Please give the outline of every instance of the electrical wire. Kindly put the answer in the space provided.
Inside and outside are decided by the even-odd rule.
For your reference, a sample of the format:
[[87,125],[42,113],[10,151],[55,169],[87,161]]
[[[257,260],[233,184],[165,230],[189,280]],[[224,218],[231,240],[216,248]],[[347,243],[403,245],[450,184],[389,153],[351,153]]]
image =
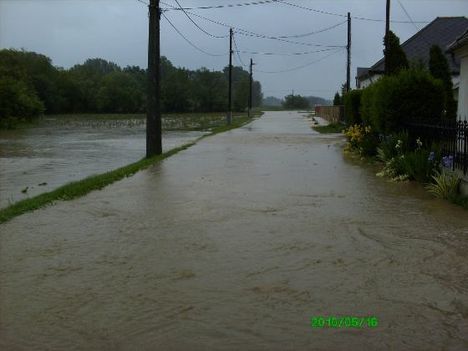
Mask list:
[[214,54],[206,51],[197,46],[187,38],[184,34],[180,32],[177,28],[168,18],[163,12],[162,14],[163,16],[177,33],[190,45],[197,50],[209,56],[218,57],[222,56],[226,56],[228,54]]
[[182,8],[181,6],[179,9],[175,8],[168,9],[171,10],[202,10],[213,9],[230,8],[247,6],[269,4],[278,2],[280,0],[263,0],[261,1],[257,1],[242,3],[233,4],[208,6],[188,7]]
[[137,1],[148,6],[149,6],[149,3],[146,2],[142,0],[135,0]]
[[340,26],[348,22],[345,20],[334,25],[318,30],[307,33],[301,34],[292,35],[284,36],[278,36],[278,38],[300,38],[309,36],[320,33],[325,32]]
[[271,74],[282,73],[289,72],[302,69],[312,65],[321,61],[327,58],[343,51],[342,47],[341,49],[336,50],[330,54],[325,56],[321,58],[305,64],[303,65],[287,69],[275,71],[266,71],[258,70],[257,68],[256,72]]
[[248,67],[243,61],[241,57],[239,52],[240,52],[236,41],[235,36],[233,36],[233,40],[234,46],[236,50],[235,51],[239,60],[240,64],[244,67]]
[[315,53],[330,51],[337,49],[335,48],[326,48],[328,49],[323,49],[310,51],[300,52],[284,53],[266,52],[250,51],[240,50],[239,52],[241,53],[253,55],[275,56],[298,56],[307,55]]
[[403,5],[401,1],[399,0],[398,1],[398,2],[400,6],[403,10],[406,15],[418,32],[420,29],[415,23],[404,6]]
[[221,36],[210,33],[197,24],[189,15],[181,5],[178,0],[175,0],[175,1],[179,7],[179,8],[194,25],[201,31],[205,34],[213,38],[219,39],[223,39],[229,37],[229,35],[225,35]]
[[[335,48],[344,47],[346,46],[313,44],[293,41],[289,40],[285,38],[291,37],[304,36],[304,34],[285,36],[272,36],[261,34],[248,30],[235,26],[216,20],[194,13],[195,12],[185,11],[189,14],[196,17],[215,24],[229,28],[235,29],[239,34],[266,39],[275,40],[286,42],[298,45],[326,47],[330,47]],[[338,24],[315,32],[321,32],[332,29],[344,23],[343,21]],[[166,5],[174,8],[174,6],[164,2],[160,2]],[[311,35],[310,33],[306,33],[306,35]]]
[[[287,2],[287,1],[282,0],[278,0],[278,2],[289,6],[299,8],[305,10],[314,12],[322,14],[337,16],[342,17],[347,17],[347,15],[336,13],[319,10],[300,5]],[[351,16],[351,18],[358,20],[377,22],[385,22],[385,20],[383,19],[377,19],[355,16]],[[389,22],[396,23],[430,23],[427,21],[418,21],[416,22],[412,21],[408,21],[392,20]]]

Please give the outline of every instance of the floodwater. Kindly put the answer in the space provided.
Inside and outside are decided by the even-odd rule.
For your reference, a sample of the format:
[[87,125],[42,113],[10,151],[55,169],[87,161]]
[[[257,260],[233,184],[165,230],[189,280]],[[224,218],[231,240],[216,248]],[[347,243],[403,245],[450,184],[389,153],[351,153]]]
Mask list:
[[[18,217],[0,227],[0,350],[464,350],[468,349],[468,218],[466,211],[442,201],[434,200],[418,186],[407,183],[395,184],[375,176],[375,172],[343,157],[341,137],[316,135],[301,114],[272,111],[244,128],[211,137],[147,170],[77,200],[65,202]],[[376,316],[379,327],[357,329],[311,328],[309,319],[314,316]]]
[[[43,192],[50,191],[71,181],[79,180],[91,175],[109,171],[139,160],[145,156],[145,148],[146,140],[144,123],[129,124],[123,121],[87,121],[83,123],[71,123],[61,124],[47,123],[41,127],[15,130],[0,131],[0,208],[20,200],[37,195]],[[204,133],[198,132],[164,132],[163,137],[163,148],[167,150],[195,140]]]

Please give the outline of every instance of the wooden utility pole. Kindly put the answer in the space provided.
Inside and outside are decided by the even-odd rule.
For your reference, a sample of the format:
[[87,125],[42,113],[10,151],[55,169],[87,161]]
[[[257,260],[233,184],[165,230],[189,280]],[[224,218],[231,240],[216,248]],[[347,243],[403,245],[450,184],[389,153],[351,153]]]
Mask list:
[[387,67],[386,57],[388,53],[388,49],[389,43],[388,44],[389,39],[390,23],[390,0],[386,0],[386,24],[384,41],[385,49],[384,48],[385,54],[384,56],[385,60],[385,74],[389,73],[388,72]]
[[228,106],[227,123],[229,126],[232,122],[232,65],[233,45],[233,30],[234,29],[230,28],[230,39],[229,60],[229,79],[228,100]]
[[346,92],[349,92],[351,88],[350,86],[351,72],[351,16],[349,11],[347,14],[348,21],[347,40],[347,73],[346,88]]
[[148,79],[147,112],[146,137],[146,157],[162,154],[161,120],[160,105],[160,16],[161,12],[159,4],[159,0],[150,0],[149,9],[149,30],[148,53]]
[[252,57],[250,60],[250,79],[249,92],[248,111],[248,116],[250,119],[252,106],[253,96],[253,67],[254,63]]

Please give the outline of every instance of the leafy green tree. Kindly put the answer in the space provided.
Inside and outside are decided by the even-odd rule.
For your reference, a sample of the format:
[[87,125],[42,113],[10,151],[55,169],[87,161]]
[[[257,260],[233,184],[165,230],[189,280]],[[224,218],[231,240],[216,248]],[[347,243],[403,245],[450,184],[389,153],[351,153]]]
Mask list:
[[336,91],[333,101],[333,105],[336,106],[341,105],[342,103],[342,99],[339,93],[337,92]]
[[308,102],[307,98],[303,97],[300,95],[289,95],[285,97],[285,101],[283,103],[283,107],[286,109],[306,109],[310,107],[309,100]]
[[453,93],[453,85],[449,65],[447,60],[441,49],[438,45],[433,45],[430,50],[429,69],[433,77],[441,80],[444,86],[445,92],[445,111],[446,109],[445,117],[452,120],[456,119],[456,112],[457,108]]
[[384,50],[385,62],[385,72],[387,75],[391,75],[399,73],[403,69],[409,69],[409,64],[405,53],[401,47],[399,38],[391,31],[389,31],[388,39],[388,50]]

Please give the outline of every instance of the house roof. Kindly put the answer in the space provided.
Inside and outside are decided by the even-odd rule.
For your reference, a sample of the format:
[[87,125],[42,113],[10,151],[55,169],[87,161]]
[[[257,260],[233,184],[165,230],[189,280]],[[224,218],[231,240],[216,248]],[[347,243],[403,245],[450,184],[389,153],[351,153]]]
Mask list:
[[[429,61],[429,55],[431,46],[436,45],[440,46],[443,51],[466,31],[468,30],[468,19],[465,17],[438,17],[403,43],[401,46],[407,57],[408,61],[421,61],[427,65]],[[459,74],[460,65],[459,61],[454,58],[451,54],[445,53],[452,73]],[[385,61],[383,57],[369,69],[374,73],[384,73]]]
[[468,28],[465,32],[452,43],[449,46],[447,51],[449,52],[453,52],[453,51],[458,49],[463,46],[468,44]]
[[367,67],[357,67],[357,74],[356,78],[364,77],[364,76],[368,75],[369,69],[371,68]]

